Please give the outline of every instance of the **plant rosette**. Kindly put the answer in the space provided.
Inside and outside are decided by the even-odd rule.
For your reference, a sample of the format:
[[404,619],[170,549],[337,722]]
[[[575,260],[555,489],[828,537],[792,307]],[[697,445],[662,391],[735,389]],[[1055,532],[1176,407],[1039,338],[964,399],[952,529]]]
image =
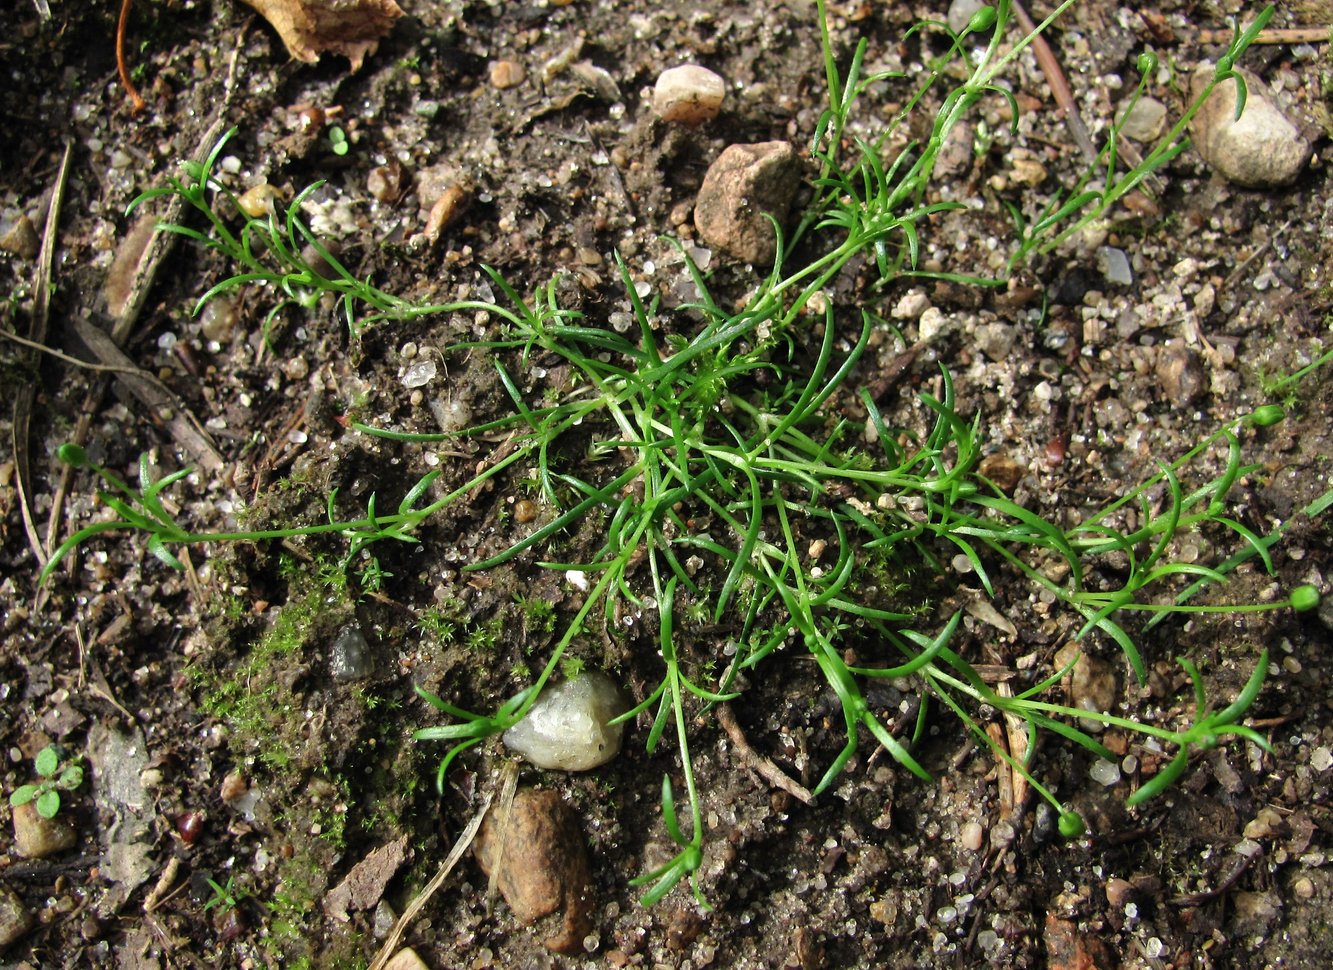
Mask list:
[[43,818],[52,819],[58,814],[61,804],[61,791],[72,791],[82,784],[84,773],[82,767],[76,763],[66,764],[62,770],[60,755],[55,746],[48,746],[37,755],[34,765],[42,780],[36,783],[22,785],[9,796],[10,805],[16,807],[35,801],[37,813]]

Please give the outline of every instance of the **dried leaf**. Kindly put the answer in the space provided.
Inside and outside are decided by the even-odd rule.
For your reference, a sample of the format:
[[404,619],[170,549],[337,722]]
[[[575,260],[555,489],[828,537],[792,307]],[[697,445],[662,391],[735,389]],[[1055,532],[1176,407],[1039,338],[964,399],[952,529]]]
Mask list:
[[313,63],[325,52],[347,56],[354,72],[359,70],[365,56],[374,52],[380,38],[386,35],[403,12],[394,0],[245,0],[277,30],[292,57],[307,63]]

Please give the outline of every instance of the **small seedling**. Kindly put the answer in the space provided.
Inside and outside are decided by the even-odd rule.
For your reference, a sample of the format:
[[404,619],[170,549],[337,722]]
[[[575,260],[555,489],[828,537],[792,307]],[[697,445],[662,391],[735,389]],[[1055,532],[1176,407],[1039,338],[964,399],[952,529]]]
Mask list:
[[349,144],[347,140],[346,135],[342,128],[336,126],[330,129],[329,136],[332,150],[335,155],[342,156],[346,155],[349,150]]
[[216,908],[223,914],[235,908],[246,895],[243,890],[238,891],[234,887],[234,875],[228,877],[226,884],[220,884],[211,878],[207,879],[208,885],[212,888],[214,895],[204,905],[204,911],[208,912]]
[[55,746],[47,746],[35,758],[35,767],[42,780],[36,783],[21,786],[10,795],[10,804],[16,807],[35,801],[38,814],[45,819],[52,819],[58,814],[61,804],[61,791],[71,791],[79,787],[83,780],[83,769],[77,761],[61,766],[60,753]]

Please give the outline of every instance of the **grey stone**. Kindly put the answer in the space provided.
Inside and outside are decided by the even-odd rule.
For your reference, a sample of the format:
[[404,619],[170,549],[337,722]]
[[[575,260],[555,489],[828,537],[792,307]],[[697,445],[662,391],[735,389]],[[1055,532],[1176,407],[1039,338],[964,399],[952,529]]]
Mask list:
[[1128,111],[1122,122],[1120,133],[1125,137],[1142,142],[1155,140],[1164,132],[1167,110],[1165,105],[1156,99],[1148,96],[1143,96],[1136,101]]
[[334,642],[331,649],[330,667],[333,678],[341,683],[367,678],[373,671],[373,660],[367,639],[358,627],[352,626],[343,630]]
[[694,217],[700,236],[707,245],[742,261],[759,266],[771,264],[776,254],[776,237],[769,215],[781,226],[785,225],[801,179],[801,164],[796,152],[786,141],[730,145],[710,167],[706,174],[696,202]]

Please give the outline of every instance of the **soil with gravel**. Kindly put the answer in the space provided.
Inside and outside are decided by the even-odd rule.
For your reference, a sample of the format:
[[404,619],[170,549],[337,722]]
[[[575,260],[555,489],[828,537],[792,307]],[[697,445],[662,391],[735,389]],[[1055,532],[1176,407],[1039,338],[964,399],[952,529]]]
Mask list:
[[[428,433],[513,413],[490,354],[447,352],[451,345],[497,332],[485,312],[373,327],[352,339],[336,304],[266,317],[274,294],[248,287],[196,317],[194,302],[237,268],[181,239],[153,283],[114,372],[98,372],[0,339],[0,784],[6,794],[33,780],[33,758],[52,743],[88,770],[62,808],[75,844],[40,859],[18,855],[0,802],[0,928],[15,932],[0,961],[11,967],[365,966],[515,761],[497,740],[470,750],[435,788],[440,746],[410,736],[444,718],[416,696],[417,684],[480,711],[526,687],[581,595],[565,575],[523,556],[490,573],[462,572],[531,529],[522,475],[500,476],[427,524],[414,544],[383,544],[341,576],[337,537],[191,547],[183,572],[159,562],[142,536],[106,535],[84,544],[39,591],[36,552],[107,514],[88,473],[63,474],[56,448],[77,439],[95,461],[133,481],[143,454],[159,474],[195,469],[165,493],[178,520],[200,533],[321,521],[332,495],[340,514],[393,505],[429,469],[454,488],[500,454],[502,434],[423,445],[368,438],[351,421]],[[614,252],[643,291],[678,303],[687,277],[669,236],[706,255],[715,293],[739,301],[762,273],[701,246],[690,216],[705,171],[728,144],[786,140],[804,152],[827,102],[814,3],[414,3],[356,74],[337,56],[299,64],[248,6],[183,0],[133,7],[128,51],[148,106],[134,115],[115,75],[115,4],[15,3],[2,41],[0,208],[6,227],[24,214],[36,233],[0,252],[0,329],[28,335],[37,305],[35,237],[53,240],[46,345],[92,361],[80,324],[106,328],[130,274],[114,265],[137,224],[126,205],[235,125],[219,175],[237,193],[266,181],[285,198],[321,179],[305,213],[357,276],[413,301],[496,297],[486,265],[526,295],[559,274],[559,297],[601,327],[628,307]],[[663,773],[681,779],[671,744],[645,752],[646,720],[632,725],[622,755],[590,773],[518,769],[521,782],[559,792],[589,850],[590,895],[573,956],[546,949],[559,915],[522,926],[466,854],[402,936],[428,967],[1326,967],[1333,964],[1332,686],[1322,672],[1333,610],[1308,613],[1200,614],[1136,630],[1150,676],[1140,686],[1110,641],[1086,641],[1117,712],[1156,725],[1183,724],[1193,697],[1175,657],[1193,657],[1215,698],[1233,698],[1267,647],[1270,676],[1247,718],[1274,750],[1232,741],[1198,756],[1168,795],[1130,810],[1124,799],[1162,760],[1140,737],[1109,728],[1100,737],[1123,761],[1108,766],[1056,737],[1042,738],[1032,771],[1089,821],[1087,836],[1066,841],[1039,799],[1005,803],[1009,772],[947,713],[932,709],[918,757],[938,780],[924,784],[866,742],[836,784],[809,806],[768,785],[711,715],[694,720],[694,755],[706,831],[701,908],[683,886],[649,909],[629,881],[669,856],[659,803]],[[1113,214],[1097,240],[1031,261],[997,289],[918,276],[875,291],[866,272],[829,298],[871,307],[888,320],[856,373],[892,424],[917,428],[947,366],[961,415],[978,415],[992,474],[1027,508],[1067,523],[1121,495],[1226,422],[1276,400],[1289,408],[1284,423],[1243,433],[1248,464],[1230,513],[1259,535],[1291,521],[1269,574],[1250,560],[1212,602],[1266,602],[1306,582],[1329,594],[1328,525],[1301,512],[1330,487],[1332,389],[1322,369],[1274,398],[1274,381],[1319,357],[1333,317],[1333,195],[1327,162],[1333,68],[1327,42],[1255,45],[1243,62],[1316,148],[1292,186],[1242,189],[1187,150]],[[1031,50],[1006,75],[1023,118],[1011,132],[1002,99],[979,104],[944,157],[930,198],[968,203],[922,231],[922,267],[968,274],[1002,274],[1015,234],[1006,201],[1030,216],[1077,176],[1082,161]],[[1154,10],[1082,2],[1048,34],[1095,138],[1135,86],[1140,51],[1161,59],[1149,91],[1176,115],[1188,70],[1223,50],[1203,33],[1253,13],[1235,4],[1165,1]],[[975,575],[941,581],[936,616],[967,613],[953,648],[1018,687],[1046,674],[1081,622],[996,563],[997,598],[983,601]],[[757,752],[809,787],[841,747],[839,703],[809,659],[790,649],[750,677],[735,725]],[[943,4],[833,4],[832,41],[844,66],[861,36],[870,67],[907,73],[868,91],[853,134],[871,135],[902,106],[942,42],[911,24],[946,13]],[[728,82],[721,116],[694,129],[656,119],[650,90],[665,68],[704,64]],[[653,688],[655,617],[576,642],[579,659],[612,671],[637,701]],[[698,626],[682,648],[690,665],[723,664],[727,630]],[[1215,565],[1240,548],[1232,533],[1195,535],[1181,555]],[[1329,25],[1328,7],[1306,2],[1281,10],[1272,26]],[[500,355],[533,400],[559,375]],[[866,689],[889,724],[909,698],[897,684]],[[601,544],[593,521],[558,546],[571,562]],[[44,221],[66,144],[71,158],[57,226]],[[1205,482],[1226,456],[1209,451],[1184,486]],[[909,123],[914,137],[929,133],[933,92]],[[151,406],[128,388],[133,379],[172,396]]]

